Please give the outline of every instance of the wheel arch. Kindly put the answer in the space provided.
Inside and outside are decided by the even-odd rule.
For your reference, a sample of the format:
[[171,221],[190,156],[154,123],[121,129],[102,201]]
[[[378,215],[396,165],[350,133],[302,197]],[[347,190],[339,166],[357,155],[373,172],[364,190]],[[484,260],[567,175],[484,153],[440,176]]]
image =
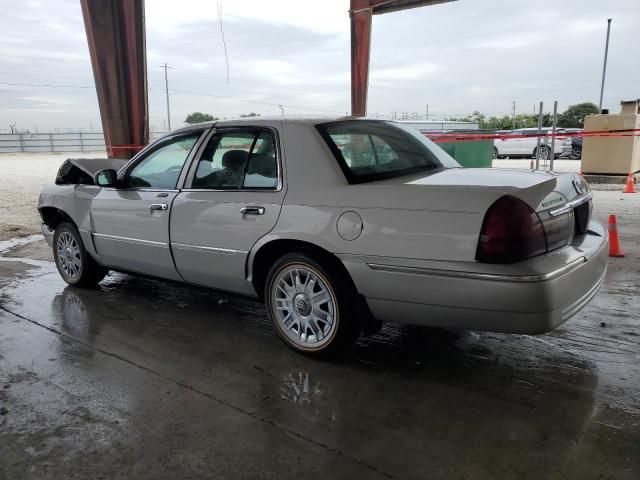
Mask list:
[[275,261],[279,258],[288,253],[297,252],[307,253],[311,255],[324,265],[325,264],[331,267],[342,274],[353,287],[357,293],[357,289],[351,276],[342,262],[337,256],[325,248],[311,241],[293,238],[275,238],[266,241],[261,244],[251,253],[247,263],[247,279],[253,286],[260,299],[263,300],[264,287],[269,270]]
[[48,204],[38,206],[38,210],[42,219],[44,225],[53,232],[57,226],[64,222],[69,222],[77,229],[83,242],[84,247],[91,256],[97,261],[99,258],[92,240],[91,234],[86,230],[82,228],[82,223],[78,221],[62,207],[60,206]]
[[53,230],[61,223],[65,222],[69,222],[73,224],[78,229],[78,224],[74,221],[72,217],[59,207],[53,206],[42,206],[37,208],[38,209],[44,224],[48,227]]

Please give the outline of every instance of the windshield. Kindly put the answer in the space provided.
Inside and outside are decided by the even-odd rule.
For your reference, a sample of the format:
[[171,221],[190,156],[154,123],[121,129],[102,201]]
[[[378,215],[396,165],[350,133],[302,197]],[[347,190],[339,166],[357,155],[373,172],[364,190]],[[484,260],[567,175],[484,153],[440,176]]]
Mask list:
[[316,126],[334,154],[347,178],[350,183],[359,183],[396,177],[424,171],[461,166],[441,148],[414,129],[396,123],[381,121],[351,120],[321,124]]

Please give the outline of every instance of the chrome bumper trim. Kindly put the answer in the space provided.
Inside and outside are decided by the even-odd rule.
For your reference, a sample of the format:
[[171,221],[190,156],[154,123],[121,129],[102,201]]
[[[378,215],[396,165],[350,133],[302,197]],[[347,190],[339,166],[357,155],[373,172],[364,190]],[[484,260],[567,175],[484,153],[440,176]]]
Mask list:
[[475,272],[457,271],[412,267],[366,263],[372,270],[406,274],[435,276],[482,280],[487,281],[510,282],[537,282],[550,280],[565,274],[583,264],[588,260],[584,257],[580,257],[572,262],[554,271],[545,274],[535,275],[515,275],[493,274]]
[[168,243],[132,238],[104,234],[92,233],[92,237],[96,239],[104,239],[122,242],[135,244],[144,245],[168,248]]
[[249,253],[246,251],[238,250],[222,248],[194,245],[178,243],[174,243],[172,242],[170,247],[182,250],[199,251],[210,252],[214,253],[227,254],[237,254],[239,253],[244,254]]
[[587,194],[567,203],[563,206],[553,210],[550,210],[549,213],[552,216],[557,216],[565,213],[582,204],[587,202],[592,199],[593,195],[592,192],[588,192]]

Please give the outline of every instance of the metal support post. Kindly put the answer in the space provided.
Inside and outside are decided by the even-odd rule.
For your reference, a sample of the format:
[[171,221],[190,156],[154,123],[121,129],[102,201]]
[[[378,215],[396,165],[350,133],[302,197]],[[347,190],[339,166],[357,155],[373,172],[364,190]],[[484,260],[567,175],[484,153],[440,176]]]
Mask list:
[[557,99],[554,103],[553,117],[552,126],[551,141],[550,164],[549,171],[553,171],[554,167],[555,153],[555,141],[557,122],[557,113],[558,103]]
[[543,114],[543,102],[541,101],[539,105],[538,133],[537,140],[536,154],[535,169],[538,170],[539,168],[540,158],[541,136],[542,132]]

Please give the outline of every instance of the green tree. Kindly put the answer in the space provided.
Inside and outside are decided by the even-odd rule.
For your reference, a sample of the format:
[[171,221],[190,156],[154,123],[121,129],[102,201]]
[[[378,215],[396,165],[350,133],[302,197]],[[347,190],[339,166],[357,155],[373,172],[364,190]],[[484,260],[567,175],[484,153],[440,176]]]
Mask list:
[[184,122],[187,124],[195,124],[205,122],[218,120],[218,118],[206,113],[198,112],[193,112],[187,116]]
[[598,113],[598,107],[594,104],[590,102],[587,102],[569,106],[566,111],[559,115],[558,120],[558,126],[565,128],[583,128],[584,124],[584,118],[588,115]]

